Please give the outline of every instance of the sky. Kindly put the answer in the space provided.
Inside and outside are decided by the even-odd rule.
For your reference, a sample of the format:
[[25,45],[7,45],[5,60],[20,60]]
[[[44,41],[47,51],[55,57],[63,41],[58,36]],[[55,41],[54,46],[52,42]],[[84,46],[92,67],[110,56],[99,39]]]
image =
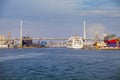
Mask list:
[[99,35],[108,34],[116,34],[119,38],[120,36],[120,0],[0,0],[0,35],[7,35],[8,32],[11,32],[11,36],[14,38],[19,38],[20,36],[20,22],[22,19],[23,23],[23,36],[29,36],[35,38],[68,38],[73,35],[77,35],[83,37],[83,26],[84,26],[83,22],[84,20],[86,21],[86,25],[87,37],[94,37],[97,32]]

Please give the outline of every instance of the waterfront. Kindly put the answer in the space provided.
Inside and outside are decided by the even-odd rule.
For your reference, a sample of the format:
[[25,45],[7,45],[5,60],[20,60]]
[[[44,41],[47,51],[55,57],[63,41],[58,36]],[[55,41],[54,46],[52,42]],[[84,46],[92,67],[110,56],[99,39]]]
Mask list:
[[25,49],[21,49],[17,48],[19,49],[0,49],[0,80],[119,80],[120,78],[120,51],[118,50],[80,50],[76,49],[60,48],[39,48]]

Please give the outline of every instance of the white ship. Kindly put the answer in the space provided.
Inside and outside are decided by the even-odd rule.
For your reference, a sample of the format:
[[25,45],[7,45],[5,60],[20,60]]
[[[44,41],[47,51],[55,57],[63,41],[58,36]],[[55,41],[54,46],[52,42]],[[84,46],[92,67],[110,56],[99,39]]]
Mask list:
[[[86,34],[85,23],[85,19],[84,22],[84,31],[83,38],[82,38],[78,36],[74,36],[70,37],[67,43],[67,48],[71,48],[80,49],[84,48],[84,46],[86,43]],[[84,42],[83,40],[84,38]]]
[[71,37],[70,37],[67,43],[67,48],[82,49],[84,46],[83,39],[81,37],[77,36],[73,36]]

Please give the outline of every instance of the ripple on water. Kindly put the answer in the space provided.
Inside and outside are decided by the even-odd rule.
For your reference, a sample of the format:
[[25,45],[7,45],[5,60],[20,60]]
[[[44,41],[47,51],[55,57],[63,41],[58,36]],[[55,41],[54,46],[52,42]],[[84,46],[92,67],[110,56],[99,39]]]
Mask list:
[[[13,50],[9,52],[10,51],[4,51],[0,51],[1,56],[2,55],[6,52],[5,55],[0,57],[0,80],[119,80],[120,78],[120,64],[119,51],[115,51],[113,54],[113,51],[109,51],[109,53],[108,53],[105,51],[98,51],[80,50],[75,50],[63,48],[51,48],[47,49],[30,49]],[[14,54],[11,53],[13,52]]]

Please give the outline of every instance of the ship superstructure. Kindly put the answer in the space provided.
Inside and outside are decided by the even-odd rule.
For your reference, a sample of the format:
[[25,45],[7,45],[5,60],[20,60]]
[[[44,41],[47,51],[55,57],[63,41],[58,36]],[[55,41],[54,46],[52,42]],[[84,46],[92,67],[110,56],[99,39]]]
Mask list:
[[75,36],[70,37],[67,43],[67,48],[69,48],[82,49],[84,46],[83,39],[80,37],[75,35]]

